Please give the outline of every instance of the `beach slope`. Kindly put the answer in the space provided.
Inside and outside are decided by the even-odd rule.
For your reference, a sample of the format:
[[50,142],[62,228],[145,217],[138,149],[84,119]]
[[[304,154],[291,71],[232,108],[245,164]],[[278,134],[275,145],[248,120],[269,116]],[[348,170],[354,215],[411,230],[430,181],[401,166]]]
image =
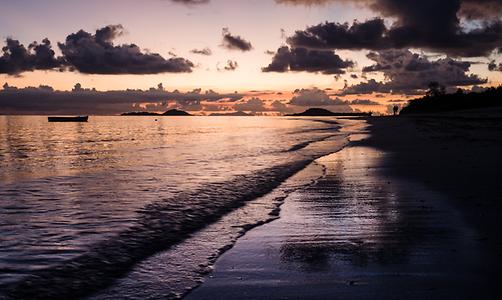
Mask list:
[[280,219],[250,231],[217,261],[214,271],[204,284],[185,298],[189,299],[425,299],[496,299],[496,275],[500,265],[500,222],[496,219],[500,214],[500,193],[497,189],[498,155],[500,151],[500,126],[498,119],[414,118],[369,118],[371,137],[360,141],[355,141],[341,151],[318,160],[326,169],[325,176],[309,187],[293,193],[285,200]]

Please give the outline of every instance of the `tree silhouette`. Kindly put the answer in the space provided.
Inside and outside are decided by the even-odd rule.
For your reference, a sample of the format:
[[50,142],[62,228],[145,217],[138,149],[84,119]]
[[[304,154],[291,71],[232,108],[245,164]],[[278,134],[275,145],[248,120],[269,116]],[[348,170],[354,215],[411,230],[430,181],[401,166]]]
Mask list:
[[406,107],[401,110],[400,114],[418,114],[431,113],[446,112],[464,110],[497,107],[502,107],[502,86],[489,88],[481,92],[466,92],[458,89],[456,93],[446,94],[444,88],[436,82],[429,84],[429,90],[426,96],[418,99],[411,100]]
[[433,81],[435,82],[430,82],[428,86],[429,88],[429,89],[426,94],[429,97],[438,97],[446,94],[446,91],[445,86],[441,85],[439,82]]

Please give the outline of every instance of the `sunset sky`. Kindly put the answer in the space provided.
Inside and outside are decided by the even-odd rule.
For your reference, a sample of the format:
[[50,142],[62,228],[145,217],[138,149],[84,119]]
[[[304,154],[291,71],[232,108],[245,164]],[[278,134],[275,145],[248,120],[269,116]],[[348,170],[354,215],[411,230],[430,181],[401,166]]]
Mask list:
[[163,110],[174,107],[204,113],[221,110],[230,111],[240,110],[269,114],[279,114],[320,106],[335,110],[386,111],[387,106],[423,93],[430,81],[438,81],[450,90],[460,87],[467,90],[499,85],[502,81],[502,56],[497,52],[502,44],[502,2],[497,0],[400,1],[396,0],[214,0],[78,1],[74,0],[58,1],[1,0],[0,35],[3,41],[3,54],[0,58],[0,81],[4,88],[0,93],[0,113],[26,114],[45,113],[68,113],[113,114],[134,110]]

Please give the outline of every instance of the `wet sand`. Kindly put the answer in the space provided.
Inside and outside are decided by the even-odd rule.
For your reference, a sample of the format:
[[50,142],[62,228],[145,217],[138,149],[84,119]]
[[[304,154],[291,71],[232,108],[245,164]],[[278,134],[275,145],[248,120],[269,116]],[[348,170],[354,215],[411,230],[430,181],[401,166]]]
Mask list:
[[484,110],[448,115],[442,118],[423,117],[407,118],[375,118],[370,120],[372,136],[368,139],[358,144],[365,145],[390,153],[385,163],[389,166],[387,174],[425,184],[431,189],[440,191],[449,196],[449,204],[459,211],[464,219],[479,232],[479,239],[490,248],[498,259],[492,263],[500,265],[502,258],[502,239],[500,233],[502,229],[502,191],[499,186],[502,173],[502,160],[500,156],[502,152],[502,109],[489,112]]
[[431,120],[377,118],[369,120],[372,135],[369,139],[352,143],[348,148],[316,161],[327,169],[325,176],[309,187],[293,193],[286,199],[278,220],[252,230],[239,240],[234,247],[218,259],[213,272],[201,286],[188,295],[186,299],[445,299],[497,299],[497,272],[500,266],[500,222],[496,219],[500,214],[499,193],[496,186],[499,160],[495,160],[500,146],[498,121],[483,124],[452,120]]

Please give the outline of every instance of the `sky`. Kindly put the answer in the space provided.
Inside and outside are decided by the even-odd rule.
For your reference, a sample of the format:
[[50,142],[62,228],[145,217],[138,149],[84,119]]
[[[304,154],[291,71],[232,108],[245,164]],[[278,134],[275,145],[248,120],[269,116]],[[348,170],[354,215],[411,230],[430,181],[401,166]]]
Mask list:
[[499,53],[502,42],[502,1],[498,0],[398,0],[154,0],[136,1],[122,0],[98,1],[54,0],[42,1],[24,0],[12,1],[0,0],[0,34],[3,49],[0,55],[0,114],[61,114],[65,113],[118,114],[123,111],[142,110],[162,111],[173,107],[205,114],[217,111],[232,111],[241,110],[258,114],[283,114],[311,107],[323,107],[338,111],[386,111],[390,105],[401,104],[411,98],[422,95],[431,81],[438,81],[451,92],[459,88],[476,91],[502,83],[502,57]]

